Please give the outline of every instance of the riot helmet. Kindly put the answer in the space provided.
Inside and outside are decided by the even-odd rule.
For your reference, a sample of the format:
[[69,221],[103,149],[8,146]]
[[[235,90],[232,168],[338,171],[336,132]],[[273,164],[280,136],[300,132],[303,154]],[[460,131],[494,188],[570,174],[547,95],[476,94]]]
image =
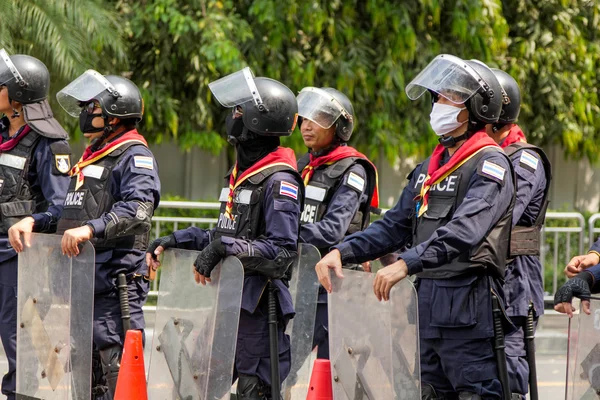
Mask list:
[[66,112],[72,116],[77,117],[81,114],[85,105],[91,101],[98,101],[102,110],[102,116],[106,119],[113,117],[122,120],[131,120],[137,122],[141,121],[144,109],[143,100],[140,92],[137,86],[131,81],[123,77],[111,75],[104,76],[94,70],[88,70],[77,78],[59,92],[57,94],[57,99],[60,105],[64,108]]
[[492,68],[491,70],[495,75],[503,89],[507,97],[506,101],[504,102],[500,116],[498,120],[498,124],[510,124],[516,122],[520,113],[521,99],[521,95],[519,85],[513,77],[507,73],[501,70]]
[[9,56],[5,49],[0,49],[0,86],[7,86],[9,98],[24,105],[40,102],[46,99],[49,92],[50,80],[49,71],[43,62],[34,57],[26,55],[17,55]]
[[335,132],[337,137],[344,142],[348,141],[352,135],[354,124],[354,112],[352,104],[346,95],[335,89],[331,88],[324,88],[306,87],[301,91],[297,97],[299,118],[304,118],[314,122],[324,129],[328,129],[335,124]]
[[456,104],[464,104],[469,112],[469,131],[481,129],[484,125],[497,122],[501,111],[503,99],[502,88],[494,74],[486,65],[476,60],[466,61],[452,55],[442,54],[434,58],[427,67],[420,72],[406,87],[406,93],[411,100],[416,100],[426,91],[430,91],[436,96],[441,96]]
[[261,77],[255,78],[249,67],[245,67],[244,69],[209,83],[209,88],[219,103],[225,107],[239,109],[244,126],[250,131],[263,136],[290,136],[295,128],[298,115],[298,106],[294,94],[287,86],[273,79]]

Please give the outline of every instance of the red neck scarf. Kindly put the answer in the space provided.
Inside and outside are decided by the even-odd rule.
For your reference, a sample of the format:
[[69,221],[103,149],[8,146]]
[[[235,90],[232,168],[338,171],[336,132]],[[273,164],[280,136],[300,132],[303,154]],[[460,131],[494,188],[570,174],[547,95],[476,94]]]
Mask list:
[[351,157],[355,157],[363,159],[369,162],[373,166],[376,176],[375,186],[371,202],[371,206],[375,208],[379,208],[378,185],[377,167],[364,155],[352,147],[348,146],[339,146],[330,152],[320,157],[315,157],[309,153],[310,159],[309,165],[305,166],[301,173],[305,186],[308,184],[316,168],[323,165],[329,165],[346,158]]
[[440,167],[440,163],[442,159],[445,149],[441,144],[437,145],[430,159],[427,172],[427,176],[421,189],[421,192],[417,199],[422,201],[418,210],[418,217],[427,211],[428,196],[430,188],[444,179],[483,149],[489,147],[498,147],[496,143],[488,136],[485,130],[480,130],[459,147],[447,163]]
[[505,148],[512,144],[519,142],[527,142],[526,138],[520,127],[516,124],[513,124],[508,134],[500,144],[501,148]]
[[115,140],[108,143],[100,149],[95,151],[92,150],[91,145],[86,148],[80,159],[72,168],[69,174],[72,176],[76,175],[78,176],[75,190],[79,189],[84,182],[83,168],[100,160],[125,144],[134,143],[142,144],[147,147],[147,143],[144,137],[138,133],[136,129],[127,132]]
[[18,145],[18,144],[31,130],[30,125],[25,125],[20,133],[15,136],[11,137],[5,142],[3,142],[3,139],[0,135],[0,153],[6,152],[11,150]]
[[290,148],[279,147],[261,159],[247,169],[238,177],[238,167],[237,162],[230,175],[229,184],[229,190],[228,199],[226,205],[225,216],[230,219],[234,219],[232,213],[234,197],[234,192],[237,187],[246,180],[256,174],[259,173],[267,168],[279,165],[289,166],[291,170],[295,170],[297,164],[294,152]]

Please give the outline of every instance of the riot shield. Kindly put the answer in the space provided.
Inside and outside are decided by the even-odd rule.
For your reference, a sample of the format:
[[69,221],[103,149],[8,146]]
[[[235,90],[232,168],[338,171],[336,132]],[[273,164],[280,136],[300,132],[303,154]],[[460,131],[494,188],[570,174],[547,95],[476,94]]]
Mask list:
[[417,301],[415,288],[410,281],[406,279],[395,285],[391,292],[389,302],[379,302],[373,292],[374,274],[357,271],[344,270],[344,278],[340,279],[331,274],[333,292],[329,296],[329,337],[334,396],[335,400],[378,399],[420,399],[420,372],[418,326]]
[[590,301],[591,315],[587,315],[582,310],[569,321],[569,337],[567,359],[567,372],[566,395],[566,400],[596,400],[600,399],[600,298],[596,297],[592,297]]
[[320,259],[320,253],[317,248],[309,244],[299,244],[299,256],[292,268],[292,277],[289,288],[293,301],[296,314],[286,328],[286,333],[290,335],[291,349],[291,368],[288,376],[282,386],[285,400],[300,399],[305,400],[310,379],[311,356],[319,283],[316,273],[315,266]]
[[169,249],[165,252],[162,260],[160,285],[157,306],[155,327],[151,351],[148,379],[148,396],[150,400],[203,400],[228,399],[232,380],[244,274],[241,262],[236,257],[228,257],[211,272],[211,282],[204,287],[194,282],[193,275],[193,264],[199,252]]
[[92,343],[95,255],[94,247],[88,242],[80,246],[81,252],[77,257],[70,258],[61,254],[61,235],[32,234],[30,247],[18,255],[18,275],[17,344],[17,378],[16,387],[17,399],[78,400],[90,397],[91,387]]

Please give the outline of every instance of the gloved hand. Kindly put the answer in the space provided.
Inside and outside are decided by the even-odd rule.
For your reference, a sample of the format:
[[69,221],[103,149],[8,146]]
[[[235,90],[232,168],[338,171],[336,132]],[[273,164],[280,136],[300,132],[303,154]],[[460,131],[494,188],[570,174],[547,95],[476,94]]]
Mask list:
[[[152,242],[147,249],[147,253],[151,254],[151,256],[155,261],[158,255],[168,248],[176,247],[177,243],[174,235],[172,233],[171,235],[160,237]],[[156,251],[158,247],[162,247],[162,250],[159,250],[158,253]]]
[[[210,274],[215,267],[226,255],[225,247],[222,243],[220,237],[219,239],[214,240],[207,246],[203,249],[194,262],[194,268],[197,273],[195,277],[197,283],[204,283],[203,280],[210,282]],[[197,275],[201,275],[201,277]]]
[[577,297],[584,301],[589,299],[591,295],[590,287],[593,286],[593,277],[591,273],[583,271],[573,278],[569,280],[561,287],[556,292],[554,299],[555,310],[566,313],[571,317],[573,314],[574,309],[571,304],[572,298]]

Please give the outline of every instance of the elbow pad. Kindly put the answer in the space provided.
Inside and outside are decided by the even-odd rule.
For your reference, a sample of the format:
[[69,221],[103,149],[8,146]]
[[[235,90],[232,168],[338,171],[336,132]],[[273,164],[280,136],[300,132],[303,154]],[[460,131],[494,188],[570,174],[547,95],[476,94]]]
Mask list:
[[107,224],[105,230],[105,238],[110,239],[128,236],[134,236],[146,234],[151,230],[151,221],[153,213],[153,204],[148,202],[145,203],[139,202],[135,217],[123,217],[119,218],[116,214],[112,212],[108,214],[111,219]]

